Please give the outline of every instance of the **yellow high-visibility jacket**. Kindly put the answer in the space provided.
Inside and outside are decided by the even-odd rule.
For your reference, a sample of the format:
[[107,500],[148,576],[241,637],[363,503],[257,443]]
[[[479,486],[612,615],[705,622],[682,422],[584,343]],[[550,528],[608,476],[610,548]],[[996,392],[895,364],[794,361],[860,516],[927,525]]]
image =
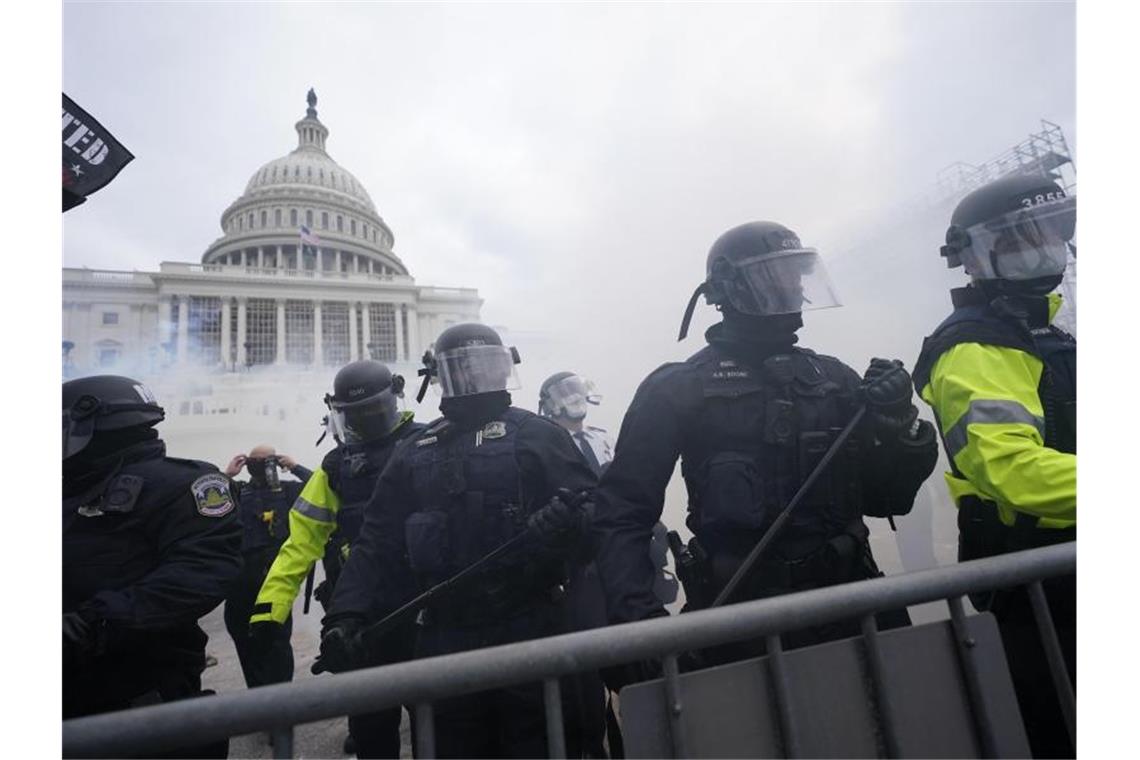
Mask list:
[[[341,507],[341,498],[331,485],[327,468],[331,459],[327,456],[319,469],[315,470],[289,512],[289,537],[281,547],[260,590],[249,623],[268,621],[284,623],[289,616],[301,586],[314,563],[323,558],[330,537],[337,528],[337,517]],[[382,444],[391,453],[413,417],[412,412],[403,412],[399,423]],[[345,545],[343,549],[347,555],[349,547]],[[376,478],[380,474],[378,470],[373,473]]]
[[[1039,390],[1045,365],[1041,359],[1025,350],[983,342],[960,342],[935,357],[927,355],[927,346],[916,365],[915,377],[922,399],[931,406],[937,417],[948,454],[958,472],[944,473],[949,490],[959,507],[964,496],[974,496],[996,505],[1002,523],[1012,527],[1019,512],[1039,518],[1039,528],[1070,528],[1076,525],[1076,455],[1045,446],[1045,412]],[[1061,305],[1060,295],[1050,294],[1048,319],[1050,323]],[[930,367],[927,375],[922,364]]]

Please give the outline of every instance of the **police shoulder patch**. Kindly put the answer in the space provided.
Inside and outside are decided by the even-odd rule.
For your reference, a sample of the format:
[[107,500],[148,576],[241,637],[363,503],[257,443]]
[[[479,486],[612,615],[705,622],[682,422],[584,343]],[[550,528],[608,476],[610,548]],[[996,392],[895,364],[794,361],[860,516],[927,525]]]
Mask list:
[[197,478],[190,486],[199,513],[208,517],[221,517],[234,510],[235,504],[230,492],[230,483],[228,478],[221,473],[211,473]]

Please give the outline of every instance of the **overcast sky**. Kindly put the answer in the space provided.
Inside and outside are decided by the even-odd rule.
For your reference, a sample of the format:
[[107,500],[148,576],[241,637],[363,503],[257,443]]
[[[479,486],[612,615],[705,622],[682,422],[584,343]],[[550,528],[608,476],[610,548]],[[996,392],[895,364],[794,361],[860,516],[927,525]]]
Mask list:
[[938,170],[957,160],[982,163],[1039,129],[1041,117],[1061,124],[1075,151],[1074,5],[1067,3],[660,5],[430,5],[262,3],[64,3],[64,91],[111,130],[137,157],[112,184],[65,217],[64,265],[149,270],[164,260],[195,261],[220,233],[219,217],[261,165],[294,149],[307,88],[315,87],[331,156],[364,184],[396,238],[395,249],[420,284],[479,288],[485,321],[537,336],[532,351],[556,354],[523,366],[528,403],[543,375],[564,365],[597,377],[613,404],[599,419],[615,429],[635,386],[655,365],[695,352],[716,312],[701,304],[688,342],[675,345],[677,325],[715,237],[735,224],[758,219],[781,221],[822,251],[845,307],[807,315],[801,342],[862,367],[872,354],[893,354],[912,363],[923,336],[949,307],[945,289],[962,277],[945,271],[937,250],[946,221],[942,210],[924,219],[906,204],[935,185]]

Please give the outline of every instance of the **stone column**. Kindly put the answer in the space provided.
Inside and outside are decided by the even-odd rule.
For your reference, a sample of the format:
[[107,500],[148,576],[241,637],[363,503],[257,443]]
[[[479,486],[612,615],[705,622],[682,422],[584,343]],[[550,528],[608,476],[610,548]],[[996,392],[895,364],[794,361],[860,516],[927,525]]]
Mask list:
[[238,310],[236,352],[237,356],[236,360],[239,371],[246,366],[247,360],[247,354],[245,344],[247,341],[247,297],[238,297]]
[[334,253],[334,265],[335,271],[339,274],[341,271],[341,251],[337,248]]
[[395,303],[393,307],[395,314],[395,318],[394,323],[395,327],[396,361],[402,361],[407,359],[403,337],[403,312],[401,303]]
[[161,349],[165,354],[166,348],[162,345],[172,340],[172,297],[163,295],[159,301],[159,310],[158,341]]
[[370,345],[371,340],[370,317],[370,304],[366,302],[361,304],[362,310],[363,350],[363,354],[362,358],[377,358],[372,356]]
[[315,300],[313,304],[314,328],[314,342],[313,365],[319,367],[324,365],[322,346],[322,313],[320,300]]
[[315,268],[317,273],[323,272],[323,249],[317,246],[316,253],[316,261]]
[[276,256],[275,260],[277,269],[281,270],[285,268],[285,263],[283,258],[284,254],[284,247],[281,244],[275,245]]
[[358,360],[357,341],[357,305],[355,301],[350,301],[348,305],[349,327],[349,360],[354,361]]
[[280,366],[285,364],[286,358],[285,354],[286,350],[286,332],[285,309],[285,299],[276,299],[276,314],[277,318],[276,345],[276,355],[274,364]]
[[244,248],[239,251],[239,265],[243,267],[247,266],[247,252]]
[[374,273],[374,263],[372,259],[368,259],[368,263],[367,270],[370,275]]
[[259,269],[264,268],[264,246],[258,246],[257,251],[257,265]]
[[231,355],[230,351],[231,335],[231,298],[227,296],[222,298],[221,311],[221,341],[220,362],[224,370],[229,371],[231,367]]
[[183,364],[188,361],[188,313],[189,297],[184,295],[179,297],[179,316],[177,340],[177,359],[178,363]]
[[353,267],[353,273],[360,273],[360,257],[357,253],[352,255]]
[[419,320],[417,311],[414,304],[409,304],[407,316],[408,326],[408,348],[409,360],[418,361],[425,347],[421,345],[419,337]]

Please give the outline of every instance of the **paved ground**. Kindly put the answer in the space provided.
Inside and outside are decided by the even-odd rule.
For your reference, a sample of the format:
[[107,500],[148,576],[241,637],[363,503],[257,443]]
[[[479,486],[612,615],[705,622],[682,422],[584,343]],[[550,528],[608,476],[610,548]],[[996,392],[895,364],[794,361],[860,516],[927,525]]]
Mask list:
[[[226,631],[223,620],[223,607],[219,607],[200,621],[202,627],[209,637],[206,653],[218,659],[218,665],[207,668],[203,676],[203,688],[212,689],[219,693],[232,693],[246,688],[232,640]],[[343,744],[348,731],[345,717],[297,726],[294,732],[293,758],[340,758],[351,757],[343,752]],[[336,678],[329,674],[311,676],[310,667],[319,650],[320,619],[323,613],[319,604],[314,599],[309,616],[302,614],[302,600],[298,599],[294,611],[294,625],[292,639],[295,661],[295,681],[313,678]],[[229,758],[272,758],[272,748],[265,733],[232,737],[230,744]],[[407,714],[402,727],[403,737],[402,757],[411,757]]]

